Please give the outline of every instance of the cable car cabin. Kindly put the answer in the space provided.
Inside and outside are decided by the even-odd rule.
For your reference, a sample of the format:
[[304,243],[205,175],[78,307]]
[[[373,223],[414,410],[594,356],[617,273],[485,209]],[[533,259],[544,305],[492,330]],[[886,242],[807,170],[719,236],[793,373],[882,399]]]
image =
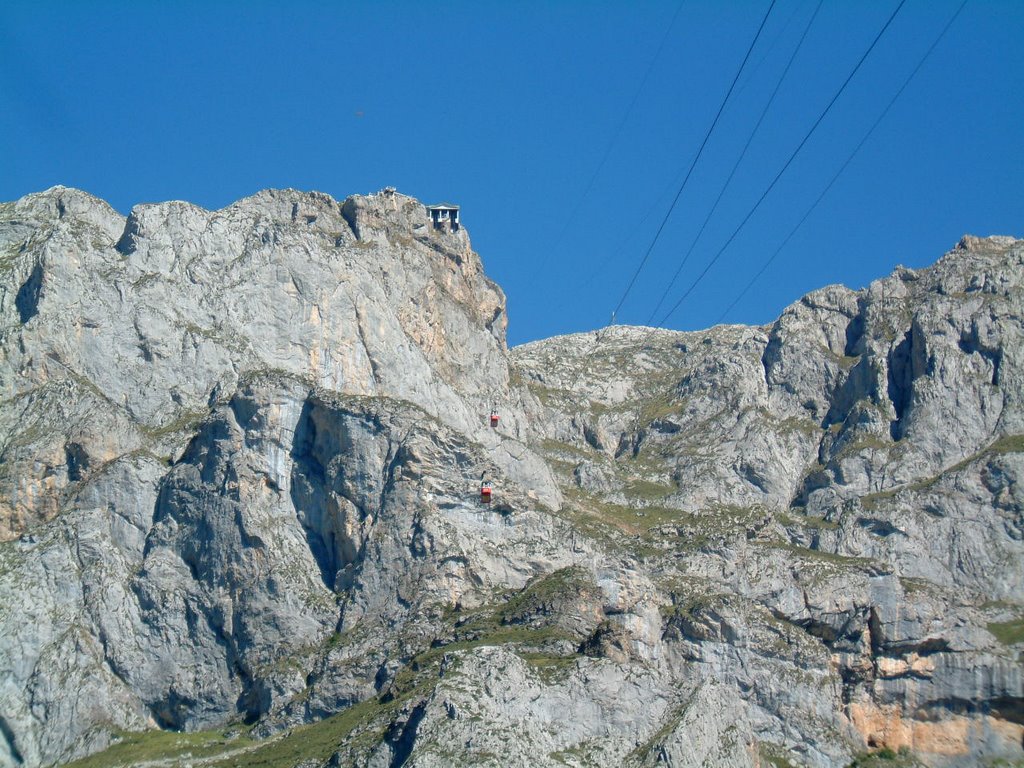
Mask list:
[[481,483],[480,492],[480,501],[484,504],[490,504],[492,497],[492,487],[487,481]]
[[499,421],[499,416],[496,409],[492,409],[490,415],[490,426],[493,428],[497,428]]

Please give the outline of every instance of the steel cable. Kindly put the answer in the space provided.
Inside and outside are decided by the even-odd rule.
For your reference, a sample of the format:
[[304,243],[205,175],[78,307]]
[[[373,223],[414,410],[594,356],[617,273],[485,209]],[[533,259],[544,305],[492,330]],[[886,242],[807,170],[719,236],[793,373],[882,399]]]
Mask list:
[[800,38],[769,98],[761,112],[743,148],[709,211],[672,277],[651,313],[647,322],[648,326],[652,323],[662,305],[674,286],[682,270],[700,239],[736,173],[785,79],[804,42],[809,31],[822,6],[823,0],[818,0],[817,5],[802,33]]
[[768,268],[824,198],[885,117],[933,52],[966,5],[969,0],[964,0],[959,7],[924,54],[917,64],[862,138],[833,176],[820,194],[765,263],[728,307],[722,312],[715,324],[721,323],[728,314],[733,309]]
[[648,260],[666,225],[672,213],[718,122],[744,68],[763,30],[769,16],[777,0],[772,0],[751,43],[709,128],[689,168],[683,181],[651,242],[618,303],[612,313],[612,318],[618,313],[633,287]]
[[693,291],[725,251],[760,206],[783,175],[841,95],[904,5],[907,0],[901,0],[840,87],[804,137],[754,205],[722,246],[684,293],[658,323],[660,328]]

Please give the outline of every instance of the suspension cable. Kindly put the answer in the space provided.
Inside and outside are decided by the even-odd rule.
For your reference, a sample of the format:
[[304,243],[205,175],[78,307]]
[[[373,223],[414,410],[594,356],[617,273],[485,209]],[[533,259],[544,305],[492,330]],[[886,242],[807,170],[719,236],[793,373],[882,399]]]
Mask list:
[[721,323],[769,267],[821,202],[879,125],[928,59],[966,5],[969,0],[964,0],[949,20],[914,68],[863,137],[836,172],[820,194],[772,254],[732,302],[717,319],[716,324]]
[[770,4],[730,86],[690,166],[682,183],[679,188],[654,237],[613,312],[612,316],[617,314],[628,296],[647,261],[678,201],[712,133],[718,122],[756,43],[777,0],[772,0]]
[[680,0],[673,15],[666,28],[659,45],[644,74],[641,81],[634,94],[631,101],[607,145],[601,158],[584,189],[583,193],[577,198],[575,206],[564,222],[561,230],[555,240],[551,249],[556,252],[568,230],[575,219],[584,201],[590,193],[600,173],[603,169],[620,137],[656,64],[660,57],[685,1]]
[[768,45],[759,60],[751,67],[747,70],[745,75],[741,79],[735,92],[738,98],[744,91],[755,79],[756,75],[774,50],[779,41],[784,38],[785,34],[794,20],[799,14],[803,7],[805,0],[800,0],[802,1],[796,4],[792,12],[787,18],[783,26]]
[[668,319],[694,290],[711,268],[718,260],[763,202],[839,98],[890,25],[907,0],[901,0],[875,37],[853,69],[788,159],[754,205],[722,246],[684,293],[657,324],[662,327]]
[[704,232],[730,184],[753,141],[803,44],[810,29],[823,4],[823,0],[818,0],[817,5],[783,71],[738,157],[701,226],[679,264],[676,270],[651,313],[647,321],[647,326],[652,323],[662,305],[674,286],[682,270]]

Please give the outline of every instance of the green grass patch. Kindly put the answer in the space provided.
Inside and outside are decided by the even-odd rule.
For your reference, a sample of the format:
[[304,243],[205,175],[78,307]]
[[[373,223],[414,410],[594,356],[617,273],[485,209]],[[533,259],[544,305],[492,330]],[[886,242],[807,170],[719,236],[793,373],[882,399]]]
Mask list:
[[676,491],[675,486],[671,486],[640,478],[629,481],[626,486],[625,491],[628,496],[644,501],[660,501]]
[[653,754],[668,738],[678,727],[689,707],[689,701],[687,703],[670,711],[657,731],[644,743],[636,747],[630,754],[630,758],[641,761],[648,762]]
[[894,447],[894,444],[876,435],[870,434],[864,434],[856,437],[851,443],[842,446],[836,458],[843,457],[848,457],[862,452],[867,450],[888,451]]
[[987,626],[988,631],[1000,642],[1008,646],[1024,643],[1024,618],[1020,618],[1012,621],[988,623]]
[[155,427],[144,426],[140,429],[147,437],[155,438],[186,431],[191,432],[196,431],[201,423],[208,417],[210,412],[206,411],[198,411],[186,412],[169,422]]
[[935,585],[924,579],[909,577],[900,576],[899,581],[904,592],[908,595],[923,595],[936,589]]
[[256,743],[243,733],[228,738],[222,730],[187,733],[157,730],[141,732],[118,732],[115,736],[117,742],[103,751],[67,764],[68,768],[109,768],[133,765],[143,762],[162,760],[173,760],[176,764],[189,758],[206,758]]
[[897,751],[886,746],[876,751],[861,753],[849,764],[849,768],[915,768],[923,765],[913,757],[908,748],[902,747]]
[[576,667],[579,656],[575,654],[571,655],[551,655],[543,653],[530,651],[519,651],[518,654],[546,685],[556,685],[564,681]]
[[790,417],[776,422],[776,426],[779,431],[788,432],[794,432],[816,438],[820,436],[823,430],[817,423],[810,420],[796,417]]
[[672,603],[668,605],[661,605],[659,611],[665,620],[686,616],[695,616],[706,610],[732,606],[738,600],[734,596],[717,592],[692,591],[671,594]]
[[848,556],[800,546],[789,542],[773,541],[766,542],[764,546],[786,551],[803,558],[845,567],[866,567],[874,562],[869,558]]
[[807,516],[801,515],[794,517],[782,512],[777,512],[774,516],[776,521],[786,528],[799,526],[816,530],[837,530],[839,527],[839,523],[819,516]]
[[835,530],[839,528],[838,523],[819,516],[806,516],[799,519],[803,526],[817,530]]
[[962,471],[972,463],[985,456],[993,454],[1024,453],[1024,435],[1009,435],[999,438],[985,448],[948,467],[938,474],[913,483],[884,491],[867,494],[861,497],[860,501],[863,508],[870,511],[876,510],[881,504],[894,498],[902,493],[917,493],[928,490],[937,484],[943,477]]
[[639,422],[645,426],[674,414],[681,413],[685,406],[685,400],[676,400],[673,391],[655,395],[642,405],[639,416]]
[[1007,435],[996,440],[989,448],[990,451],[1001,454],[1008,453],[1024,453],[1024,435]]
[[784,512],[776,512],[774,516],[776,521],[777,522],[784,527],[791,527],[798,524],[797,520]]
[[572,597],[588,590],[593,590],[594,586],[588,572],[579,565],[560,569],[531,581],[525,588],[514,595],[492,615],[500,621],[545,604],[559,597]]
[[517,654],[531,667],[539,670],[566,669],[574,667],[579,657],[578,655],[569,655],[559,656],[530,651],[522,651]]
[[595,452],[588,449],[572,443],[553,440],[554,439],[543,439],[539,445],[540,449],[546,454],[553,454],[564,459],[566,456],[577,459],[592,459]]
[[778,745],[761,741],[758,745],[759,755],[765,766],[770,766],[773,768],[795,768],[794,764],[788,759],[789,751]]
[[634,507],[605,502],[595,495],[571,485],[562,488],[567,503],[559,513],[581,533],[606,545],[611,551],[627,552],[644,560],[677,552],[681,549],[698,550],[714,542],[724,542],[745,532],[751,523],[766,512],[762,508],[712,504],[696,512],[689,512],[652,503],[648,504],[638,500]]
[[[563,487],[566,500],[570,502],[571,508],[566,510],[569,521],[583,529],[585,533],[595,534],[604,539],[612,528],[617,532],[636,533],[649,529],[656,519],[667,517],[654,508],[641,509],[605,502],[595,495],[574,486]],[[671,511],[676,514],[682,514],[675,511]]]
[[25,553],[21,551],[19,542],[16,539],[4,542],[0,542],[0,577],[19,569],[26,559]]
[[566,390],[547,386],[533,379],[526,379],[525,383],[528,390],[544,407],[554,407],[562,401],[566,400],[569,396]]
[[909,489],[905,487],[901,487],[884,491],[870,493],[865,495],[860,498],[860,504],[865,510],[874,512],[882,505],[886,502],[893,499],[899,494]]
[[378,698],[372,698],[354,705],[337,714],[312,724],[299,726],[290,730],[283,736],[271,739],[248,751],[211,763],[214,768],[275,768],[292,766],[307,760],[325,761],[344,744],[351,741],[357,728],[367,728],[360,740],[368,743],[379,739],[386,724],[376,728],[369,728],[380,717],[397,708],[383,704]]

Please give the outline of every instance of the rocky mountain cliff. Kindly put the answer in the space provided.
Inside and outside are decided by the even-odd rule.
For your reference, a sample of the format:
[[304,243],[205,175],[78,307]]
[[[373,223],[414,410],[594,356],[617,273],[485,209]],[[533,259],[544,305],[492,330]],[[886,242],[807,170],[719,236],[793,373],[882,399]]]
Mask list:
[[[0,207],[0,766],[243,765],[307,766],[590,765],[969,765],[1024,760],[1024,409],[1024,240],[967,238],[929,270],[901,270],[858,293],[835,285],[807,295],[767,327],[722,326],[694,334],[620,326],[506,349],[504,295],[485,275],[465,231],[433,227],[422,204],[391,190],[338,202],[323,194],[268,190],[215,213],[181,202],[136,206],[127,219],[83,191],[55,188]],[[479,501],[483,478],[492,481],[494,501]]]

